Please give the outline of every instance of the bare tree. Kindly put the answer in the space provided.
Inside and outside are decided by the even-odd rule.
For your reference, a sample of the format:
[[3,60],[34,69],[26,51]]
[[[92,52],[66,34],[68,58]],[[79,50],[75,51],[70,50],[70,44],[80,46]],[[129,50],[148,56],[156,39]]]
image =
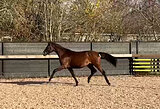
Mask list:
[[[142,0],[140,3],[135,6],[133,5],[127,4],[125,5],[130,6],[130,9],[132,9],[128,15],[124,18],[125,20],[125,22],[130,22],[124,27],[128,28],[130,33],[138,34],[140,35],[136,38],[139,38],[141,40],[159,40],[158,36],[156,35],[159,33],[160,25],[160,19],[159,21],[160,13],[160,5],[158,1],[154,0]],[[142,39],[142,37],[144,37],[147,39]],[[154,37],[154,39],[149,38],[151,37]]]
[[[112,41],[119,41],[123,40],[123,36],[127,36],[127,34],[138,34],[137,40],[144,40],[143,36],[149,40],[148,36],[152,36],[156,40],[160,40],[159,36],[157,35],[160,31],[160,1],[156,0],[95,0],[24,0],[18,1],[20,0],[0,0],[0,28],[1,34],[5,32],[12,36],[14,40],[19,41],[61,41],[65,39],[68,41],[104,41],[102,40]],[[109,40],[105,37],[109,36]]]

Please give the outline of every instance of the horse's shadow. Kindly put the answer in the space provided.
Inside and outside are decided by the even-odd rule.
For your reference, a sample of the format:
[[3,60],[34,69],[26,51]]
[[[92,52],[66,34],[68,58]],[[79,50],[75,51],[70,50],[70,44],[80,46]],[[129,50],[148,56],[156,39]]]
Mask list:
[[45,84],[47,82],[43,81],[14,81],[10,82],[0,82],[1,83],[6,84],[10,84],[23,85],[36,85]]
[[[22,85],[59,85],[57,84],[62,85],[69,85],[73,86],[76,84],[74,83],[59,82],[54,82],[40,81],[13,81],[11,82],[0,82],[0,83],[5,84],[9,84]],[[81,86],[82,86],[82,84],[78,84]]]

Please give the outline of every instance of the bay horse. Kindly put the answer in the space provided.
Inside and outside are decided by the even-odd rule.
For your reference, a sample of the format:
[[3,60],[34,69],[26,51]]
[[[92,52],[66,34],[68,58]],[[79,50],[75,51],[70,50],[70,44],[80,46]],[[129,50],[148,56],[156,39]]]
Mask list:
[[74,68],[81,68],[87,66],[91,71],[91,73],[88,78],[88,82],[89,84],[91,77],[98,71],[95,68],[95,67],[101,72],[104,77],[106,82],[110,85],[110,83],[106,75],[104,70],[102,69],[101,64],[101,59],[105,59],[109,62],[116,67],[117,59],[109,54],[108,53],[92,51],[83,51],[79,52],[73,51],[69,49],[65,48],[58,44],[57,43],[49,42],[47,46],[43,52],[44,57],[45,56],[49,54],[54,51],[55,52],[56,52],[59,57],[59,59],[61,66],[53,70],[53,71],[49,79],[49,83],[50,82],[54,75],[57,71],[61,71],[63,69],[68,69],[75,81],[77,87],[78,85],[78,81],[75,76],[73,69]]

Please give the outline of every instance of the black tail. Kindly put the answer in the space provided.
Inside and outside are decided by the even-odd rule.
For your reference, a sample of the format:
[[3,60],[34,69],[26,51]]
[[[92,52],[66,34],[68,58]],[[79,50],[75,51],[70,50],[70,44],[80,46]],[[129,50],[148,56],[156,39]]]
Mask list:
[[98,53],[100,54],[102,59],[106,59],[106,60],[116,67],[117,61],[117,59],[111,55],[107,53],[101,52]]

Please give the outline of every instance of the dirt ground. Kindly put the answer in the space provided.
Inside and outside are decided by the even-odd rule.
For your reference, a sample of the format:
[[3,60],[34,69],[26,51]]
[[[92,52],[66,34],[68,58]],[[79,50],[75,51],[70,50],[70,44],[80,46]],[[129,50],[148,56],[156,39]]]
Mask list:
[[0,108],[3,109],[160,109],[160,77],[154,77],[156,76],[148,77],[144,77],[122,76],[107,76],[111,83],[111,86],[108,86],[102,76],[93,76],[89,85],[87,82],[87,77],[76,77],[79,81],[79,86],[75,87],[74,79],[70,77],[64,77],[54,78],[49,84],[45,84],[48,78],[40,78],[18,79],[13,79],[9,80],[1,79],[0,82]]

